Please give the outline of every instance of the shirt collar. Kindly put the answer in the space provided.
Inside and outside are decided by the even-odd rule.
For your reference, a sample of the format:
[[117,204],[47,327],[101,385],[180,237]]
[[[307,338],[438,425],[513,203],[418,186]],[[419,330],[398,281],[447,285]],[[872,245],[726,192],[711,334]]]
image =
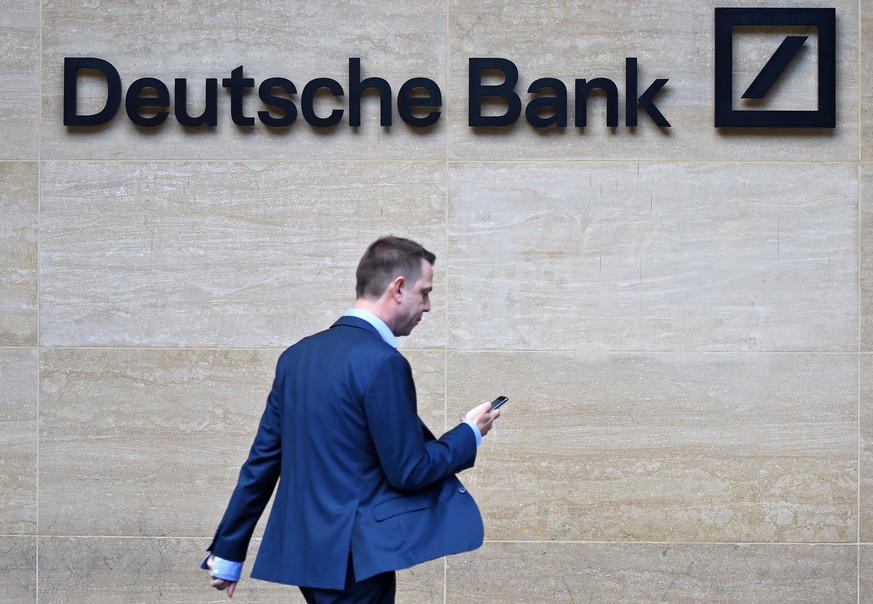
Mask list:
[[399,340],[392,332],[385,322],[373,314],[363,310],[352,308],[345,312],[343,316],[351,316],[366,321],[374,327],[385,342],[394,348],[398,348]]

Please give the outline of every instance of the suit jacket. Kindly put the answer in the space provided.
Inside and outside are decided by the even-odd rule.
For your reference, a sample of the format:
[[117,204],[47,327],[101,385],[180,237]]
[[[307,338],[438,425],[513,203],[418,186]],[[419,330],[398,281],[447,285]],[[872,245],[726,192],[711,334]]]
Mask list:
[[476,444],[472,429],[462,423],[436,440],[417,415],[415,390],[410,364],[363,319],[343,316],[329,329],[306,338],[286,350],[278,361],[275,379],[251,450],[209,550],[223,559],[243,561],[256,524],[275,489],[275,499],[252,574],[254,578],[314,588],[343,589],[350,552],[356,581],[442,556],[475,549],[483,543],[483,527],[478,507],[454,474],[475,464]]

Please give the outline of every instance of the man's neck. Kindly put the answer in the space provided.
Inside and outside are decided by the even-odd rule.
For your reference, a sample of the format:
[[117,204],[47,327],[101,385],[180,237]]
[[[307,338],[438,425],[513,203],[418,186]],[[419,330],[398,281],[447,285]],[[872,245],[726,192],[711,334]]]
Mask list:
[[389,316],[380,300],[373,300],[365,298],[358,298],[353,308],[357,310],[361,310],[369,313],[382,320],[393,332],[393,326]]
[[346,316],[354,316],[369,323],[374,327],[385,342],[395,348],[399,347],[399,341],[390,328],[383,320],[367,310],[362,308],[353,308],[346,312]]

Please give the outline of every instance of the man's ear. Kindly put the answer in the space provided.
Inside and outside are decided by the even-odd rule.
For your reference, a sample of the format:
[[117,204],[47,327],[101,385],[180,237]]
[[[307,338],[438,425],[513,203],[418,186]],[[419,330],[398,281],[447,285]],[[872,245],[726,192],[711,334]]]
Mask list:
[[398,303],[402,301],[403,293],[405,286],[405,276],[398,276],[390,283],[389,287],[389,291],[390,297]]

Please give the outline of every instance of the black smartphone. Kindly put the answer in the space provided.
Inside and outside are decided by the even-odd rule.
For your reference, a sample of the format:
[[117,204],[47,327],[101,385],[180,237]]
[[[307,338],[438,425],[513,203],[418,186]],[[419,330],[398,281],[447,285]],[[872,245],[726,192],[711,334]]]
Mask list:
[[506,396],[498,396],[491,404],[491,409],[492,411],[499,408],[506,403],[510,399]]

